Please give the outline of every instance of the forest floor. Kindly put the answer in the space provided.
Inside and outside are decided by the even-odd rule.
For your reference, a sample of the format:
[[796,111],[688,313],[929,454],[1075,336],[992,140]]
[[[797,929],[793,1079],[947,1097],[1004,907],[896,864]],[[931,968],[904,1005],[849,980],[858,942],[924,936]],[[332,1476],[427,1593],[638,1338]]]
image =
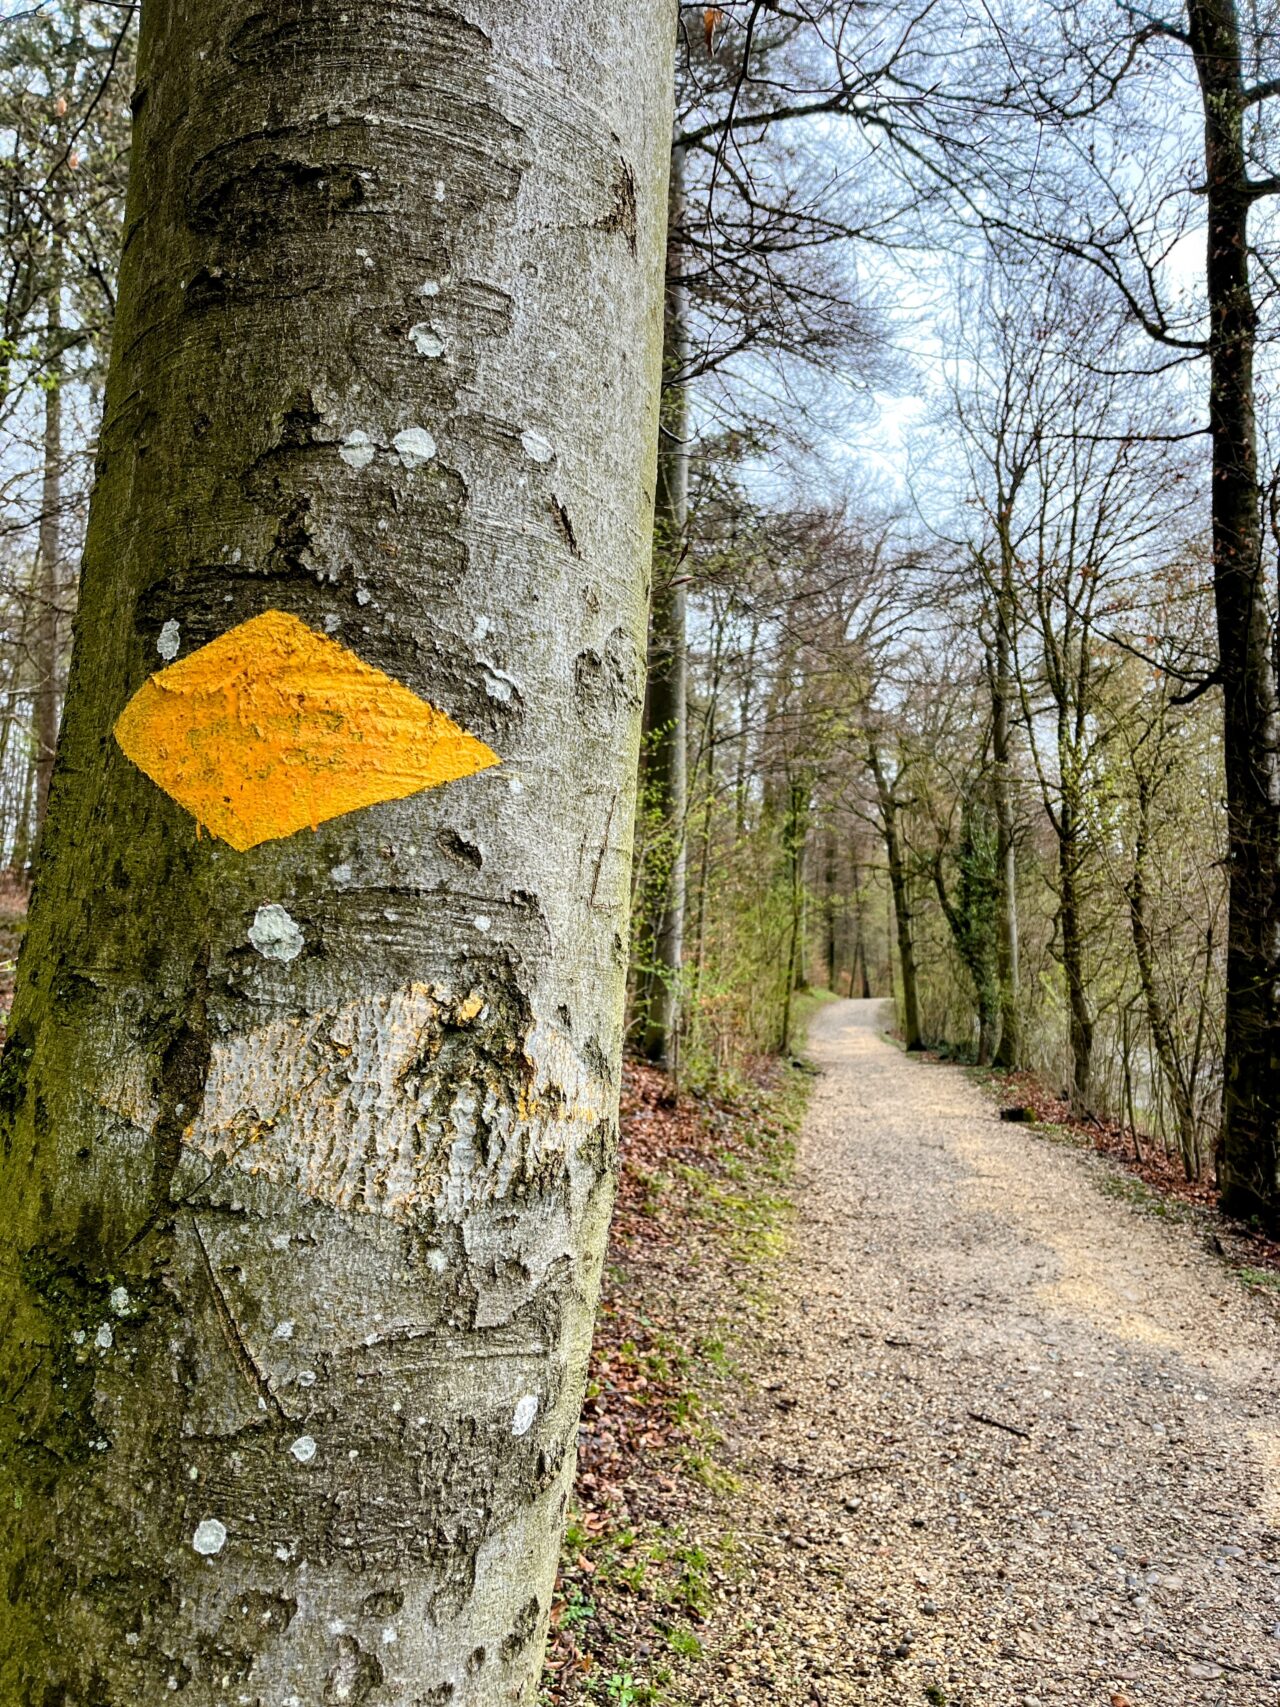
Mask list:
[[[668,1301],[674,1346],[706,1343],[707,1321],[721,1323],[718,1357],[690,1362],[700,1444],[695,1474],[674,1412],[674,1432],[626,1468],[629,1541],[623,1548],[607,1496],[588,1513],[598,1532],[569,1557],[551,1700],[731,1706],[933,1703],[937,1707],[1275,1707],[1280,1697],[1280,1307],[1267,1284],[1246,1286],[1210,1247],[1196,1214],[1159,1215],[1116,1163],[1004,1121],[965,1072],[908,1058],[884,1035],[880,1003],[836,1002],[817,1011],[809,1049],[820,1070],[799,1142],[791,1217],[768,1211],[787,1248],[757,1253],[746,1285],[705,1247],[683,1285],[678,1268],[633,1292]],[[625,1558],[647,1559],[656,1508],[649,1484],[666,1480],[662,1527],[697,1565],[673,1578],[669,1557],[625,1576]],[[615,1560],[588,1593],[597,1560]]]

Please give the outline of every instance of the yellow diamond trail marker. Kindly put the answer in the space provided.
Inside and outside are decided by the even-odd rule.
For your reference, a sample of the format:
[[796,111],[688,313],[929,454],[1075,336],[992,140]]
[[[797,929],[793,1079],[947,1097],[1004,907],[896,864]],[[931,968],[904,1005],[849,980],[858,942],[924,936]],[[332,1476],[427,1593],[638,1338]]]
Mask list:
[[442,785],[500,763],[491,749],[417,694],[287,613],[271,610],[233,628],[186,658],[154,674],[128,703],[114,727],[115,738],[128,758],[213,834],[240,851],[368,806]]

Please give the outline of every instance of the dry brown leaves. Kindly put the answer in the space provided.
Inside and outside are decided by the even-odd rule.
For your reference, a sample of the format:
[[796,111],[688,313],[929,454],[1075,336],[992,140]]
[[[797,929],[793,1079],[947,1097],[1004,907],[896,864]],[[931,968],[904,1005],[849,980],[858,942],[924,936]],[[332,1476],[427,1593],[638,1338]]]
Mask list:
[[[718,1263],[717,1235],[696,1201],[708,1178],[729,1180],[728,1170],[760,1158],[750,1136],[763,1124],[759,1110],[686,1094],[677,1097],[667,1076],[652,1067],[628,1061],[622,1078],[620,1178],[579,1437],[578,1471],[568,1536],[557,1583],[542,1700],[560,1707],[591,1698],[611,1675],[648,1667],[673,1624],[698,1622],[697,1598],[684,1587],[678,1541],[684,1517],[707,1490],[696,1480],[690,1457],[705,1446],[689,1367],[699,1354],[698,1334],[686,1310],[689,1277]],[[774,1068],[762,1065],[753,1076],[763,1087]]]

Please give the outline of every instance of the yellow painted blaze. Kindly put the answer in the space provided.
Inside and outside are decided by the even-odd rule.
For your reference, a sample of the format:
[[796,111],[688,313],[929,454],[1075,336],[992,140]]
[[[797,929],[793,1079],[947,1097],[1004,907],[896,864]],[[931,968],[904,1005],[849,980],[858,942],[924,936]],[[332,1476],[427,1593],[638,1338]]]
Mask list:
[[156,673],[132,698],[115,724],[115,738],[133,763],[215,835],[241,851],[349,812],[450,782],[501,762],[490,748],[420,696],[289,614],[272,610],[235,627],[184,659]]

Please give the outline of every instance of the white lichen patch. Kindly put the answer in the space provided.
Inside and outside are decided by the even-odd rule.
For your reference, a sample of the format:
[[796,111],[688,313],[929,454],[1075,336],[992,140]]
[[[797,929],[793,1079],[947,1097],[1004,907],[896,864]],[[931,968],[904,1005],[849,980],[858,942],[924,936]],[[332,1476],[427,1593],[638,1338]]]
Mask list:
[[193,1535],[192,1546],[197,1553],[206,1556],[214,1556],[220,1553],[226,1542],[228,1533],[224,1524],[217,1519],[207,1518],[199,1523]]
[[132,1311],[132,1300],[126,1287],[122,1285],[116,1285],[110,1292],[108,1301],[109,1307],[117,1317],[127,1317]]
[[317,1450],[317,1444],[313,1437],[304,1434],[293,1441],[289,1448],[290,1454],[301,1464],[308,1464],[314,1460]]
[[488,933],[491,928],[491,920],[489,916],[485,915],[476,915],[473,920],[474,929],[482,933]]
[[422,283],[418,288],[418,294],[424,298],[432,298],[438,296],[441,287],[437,281],[427,280]]
[[486,694],[492,699],[503,704],[510,703],[519,688],[513,678],[487,660],[482,658],[478,660],[484,672]]
[[539,1404],[537,1396],[527,1393],[519,1399],[515,1407],[512,1420],[512,1435],[519,1438],[526,1434],[532,1426],[538,1412]]
[[333,882],[340,887],[347,885],[352,881],[353,869],[349,863],[344,862],[331,868],[330,875]]
[[408,336],[417,354],[424,359],[438,359],[444,354],[445,346],[444,339],[429,322],[420,322],[411,327]]
[[98,1328],[95,1335],[95,1345],[102,1350],[110,1350],[114,1344],[114,1333],[111,1324],[104,1321]]
[[554,455],[553,447],[544,435],[532,429],[527,429],[521,433],[521,445],[528,457],[536,463],[544,465],[550,463]]
[[369,435],[358,429],[350,433],[339,447],[339,455],[346,464],[358,470],[366,468],[374,459],[376,447]]
[[404,469],[412,470],[429,461],[436,453],[436,443],[429,431],[421,427],[410,427],[396,434],[393,443]]
[[305,944],[304,935],[295,921],[282,905],[271,903],[259,907],[247,934],[250,944],[266,959],[283,962],[291,962],[300,954]]
[[278,1322],[273,1332],[274,1339],[287,1341],[292,1338],[295,1331],[295,1322],[287,1319]]
[[174,619],[169,619],[162,625],[157,642],[157,651],[164,662],[170,662],[176,657],[180,648],[180,624]]

